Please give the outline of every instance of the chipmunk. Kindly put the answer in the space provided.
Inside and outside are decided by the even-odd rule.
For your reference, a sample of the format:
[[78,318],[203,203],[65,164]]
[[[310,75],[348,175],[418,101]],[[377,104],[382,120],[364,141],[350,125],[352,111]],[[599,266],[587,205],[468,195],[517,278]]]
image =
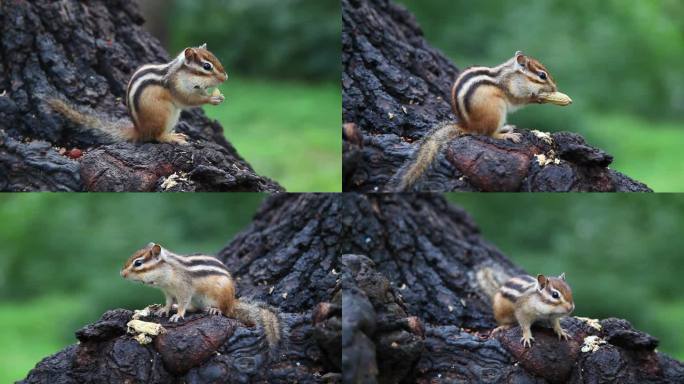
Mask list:
[[519,324],[522,330],[522,336],[521,341],[525,347],[531,347],[531,343],[534,339],[531,332],[531,326],[538,321],[547,321],[551,323],[555,332],[559,338],[567,340],[570,335],[560,326],[560,318],[569,315],[575,308],[571,289],[565,280],[565,273],[557,277],[547,277],[539,274],[536,278],[526,275],[511,278],[500,287],[493,298],[493,312],[496,320],[501,326]]
[[196,48],[187,48],[169,63],[157,65],[145,65],[136,70],[128,84],[126,95],[126,105],[133,124],[129,121],[107,122],[101,120],[92,113],[87,114],[80,112],[62,100],[53,98],[46,101],[52,108],[69,119],[85,127],[93,128],[118,141],[153,141],[169,143],[187,144],[187,135],[172,132],[179,119],[181,110],[206,104],[219,105],[226,99],[215,87],[227,80],[227,75],[220,61],[203,45]]
[[276,345],[280,337],[279,321],[277,315],[264,305],[244,302],[235,297],[235,283],[225,265],[219,260],[211,256],[203,255],[182,256],[172,253],[158,244],[149,243],[146,247],[135,252],[125,263],[120,273],[123,278],[157,287],[163,291],[166,300],[165,306],[157,311],[156,315],[163,317],[169,315],[175,302],[177,306],[177,313],[170,317],[169,321],[176,322],[184,318],[186,311],[202,310],[212,315],[222,314],[228,317],[236,318],[249,326],[253,326],[258,323],[263,327],[267,340],[272,347]]
[[397,191],[408,191],[421,176],[450,139],[464,133],[487,135],[497,139],[506,139],[516,142],[520,142],[521,134],[513,132],[514,126],[506,124],[507,114],[531,103],[549,103],[565,106],[573,102],[568,96],[557,91],[557,86],[547,69],[538,61],[517,51],[511,59],[496,67],[471,67],[461,72],[453,84],[451,95],[451,107],[459,122],[455,124],[451,123],[442,123],[425,136],[417,152],[416,159],[401,168],[390,183],[398,183]]

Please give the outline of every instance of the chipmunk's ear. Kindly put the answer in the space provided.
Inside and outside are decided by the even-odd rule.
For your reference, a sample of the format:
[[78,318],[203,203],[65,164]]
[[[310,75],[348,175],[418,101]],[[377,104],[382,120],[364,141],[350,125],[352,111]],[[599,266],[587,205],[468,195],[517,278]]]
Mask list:
[[205,43],[197,48],[201,49],[205,49],[206,51],[207,47],[207,44]]
[[558,278],[564,281],[566,280],[565,274],[564,272],[559,276],[558,277]]
[[195,61],[197,54],[196,50],[193,48],[186,48],[184,51],[185,62],[187,63]]
[[158,257],[161,253],[162,250],[160,245],[158,244],[153,244],[150,250],[151,253],[154,258]]
[[528,60],[527,56],[524,55],[522,51],[516,51],[515,55],[515,59],[518,64],[523,67],[526,67]]
[[538,275],[537,276],[537,281],[538,285],[537,289],[540,290],[544,289],[546,286],[548,282],[548,280],[544,275],[540,274]]

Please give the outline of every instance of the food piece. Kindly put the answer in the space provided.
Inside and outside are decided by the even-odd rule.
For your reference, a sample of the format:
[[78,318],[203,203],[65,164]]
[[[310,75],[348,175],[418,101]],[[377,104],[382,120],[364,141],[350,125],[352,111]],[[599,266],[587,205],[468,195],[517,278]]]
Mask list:
[[572,99],[567,95],[563,93],[559,92],[554,92],[552,93],[543,93],[539,95],[539,100],[543,103],[549,103],[562,106],[566,106],[572,103]]
[[209,87],[205,89],[205,91],[208,96],[212,96],[216,97],[217,96],[221,96],[222,94],[218,87]]

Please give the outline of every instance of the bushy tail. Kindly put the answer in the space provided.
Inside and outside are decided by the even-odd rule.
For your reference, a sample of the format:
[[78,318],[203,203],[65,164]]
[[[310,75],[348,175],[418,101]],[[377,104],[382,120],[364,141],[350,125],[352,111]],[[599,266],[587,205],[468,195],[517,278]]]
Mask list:
[[132,123],[126,120],[122,120],[115,122],[105,121],[99,118],[93,113],[84,113],[79,111],[72,106],[60,99],[52,98],[47,100],[47,104],[54,110],[64,116],[68,119],[86,128],[94,129],[102,134],[115,141],[130,141],[136,139],[137,133]]
[[280,321],[276,313],[276,310],[263,303],[255,302],[248,302],[241,300],[237,300],[233,312],[233,316],[244,323],[249,326],[259,325],[263,327],[269,346],[273,349],[278,343],[280,339]]
[[455,137],[460,133],[460,129],[455,123],[442,123],[436,127],[423,138],[414,160],[408,162],[400,168],[390,182],[390,186],[397,185],[394,188],[390,187],[396,192],[409,191],[412,187],[421,177],[450,139]]
[[499,267],[493,267],[487,266],[477,270],[476,275],[478,284],[481,290],[492,300],[499,289],[504,283],[512,277]]

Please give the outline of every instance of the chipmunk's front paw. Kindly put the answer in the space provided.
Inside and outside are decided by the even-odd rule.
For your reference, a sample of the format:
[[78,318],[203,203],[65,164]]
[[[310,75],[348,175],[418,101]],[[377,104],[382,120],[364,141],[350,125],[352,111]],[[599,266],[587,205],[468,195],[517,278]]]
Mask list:
[[183,145],[187,145],[189,137],[187,135],[180,133],[166,133],[158,139],[159,142]]
[[226,98],[222,95],[216,95],[218,96],[214,96],[210,97],[209,102],[210,104],[214,105],[218,105],[222,103],[225,99]]
[[165,308],[158,309],[154,314],[160,317],[167,317],[169,314],[171,309],[169,308],[163,307]]
[[211,315],[219,315],[223,313],[217,308],[212,307],[208,307],[207,309],[206,307],[206,312]]
[[532,341],[534,341],[534,339],[532,336],[528,336],[524,335],[523,336],[520,340],[523,345],[523,347],[528,348],[530,348],[532,344]]
[[515,143],[519,143],[521,140],[521,135],[520,133],[510,132],[504,132],[506,133],[501,133],[500,136],[501,139],[506,139],[510,140]]
[[571,335],[561,328],[562,329],[555,329],[555,331],[558,336],[559,340],[568,340],[570,336]]
[[184,319],[184,317],[183,315],[175,314],[176,315],[171,316],[169,320],[169,322],[178,322],[180,320]]

